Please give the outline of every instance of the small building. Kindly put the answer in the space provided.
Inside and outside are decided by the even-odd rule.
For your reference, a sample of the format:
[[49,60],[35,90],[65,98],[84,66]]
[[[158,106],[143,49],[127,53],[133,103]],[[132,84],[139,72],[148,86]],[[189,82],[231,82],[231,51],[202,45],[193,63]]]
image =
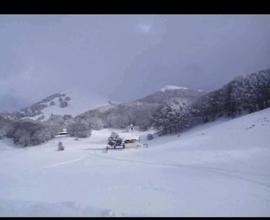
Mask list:
[[65,128],[63,128],[62,131],[57,134],[57,135],[61,136],[66,135],[68,135],[67,129]]

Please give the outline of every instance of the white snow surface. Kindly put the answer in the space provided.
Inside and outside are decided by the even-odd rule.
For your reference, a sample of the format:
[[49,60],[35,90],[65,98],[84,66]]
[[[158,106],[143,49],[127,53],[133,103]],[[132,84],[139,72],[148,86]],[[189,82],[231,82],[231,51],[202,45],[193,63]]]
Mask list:
[[165,86],[164,87],[160,89],[160,91],[165,92],[167,90],[174,90],[181,89],[185,90],[189,88],[183,87],[181,87],[173,85],[167,85]]
[[[199,126],[179,135],[173,135],[156,138],[148,142],[148,148],[104,151],[106,141],[112,130],[108,129],[93,132],[90,138],[75,140],[69,136],[60,138],[65,147],[65,151],[56,151],[59,139],[55,139],[39,146],[24,148],[14,147],[10,140],[5,139],[0,141],[0,216],[204,216],[270,216],[270,108],[261,111],[229,120],[225,119]],[[130,133],[118,130],[120,136],[138,137],[153,131]]]

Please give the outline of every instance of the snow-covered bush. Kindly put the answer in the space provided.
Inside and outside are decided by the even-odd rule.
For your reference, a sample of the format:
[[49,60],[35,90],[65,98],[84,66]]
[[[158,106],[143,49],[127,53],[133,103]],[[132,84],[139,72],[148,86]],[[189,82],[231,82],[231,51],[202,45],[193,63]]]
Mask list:
[[114,146],[119,146],[121,145],[123,140],[121,139],[123,138],[120,138],[119,134],[115,133],[117,132],[112,132],[109,138],[108,139],[108,145],[112,146],[116,147]]
[[0,138],[1,140],[4,136],[5,137],[12,131],[13,127],[12,121],[4,118],[0,116]]
[[60,103],[60,107],[63,108],[67,107],[68,105],[69,104],[65,101],[61,101]]
[[64,147],[62,142],[59,142],[58,145],[58,151],[64,151]]
[[91,126],[90,126],[87,124],[83,122],[77,121],[76,121],[72,123],[67,126],[67,131],[70,135],[71,136],[81,138],[89,137],[91,134]]
[[56,131],[51,127],[42,123],[35,121],[16,121],[14,122],[13,123],[12,130],[10,130],[7,136],[7,137],[12,138],[15,144],[21,145],[23,146],[38,145],[51,139],[56,135]]
[[112,131],[110,137],[113,138],[119,138],[119,134],[116,132]]
[[65,101],[70,101],[72,99],[68,96],[66,96],[65,99]]
[[147,134],[147,140],[153,140],[154,138],[153,134]]

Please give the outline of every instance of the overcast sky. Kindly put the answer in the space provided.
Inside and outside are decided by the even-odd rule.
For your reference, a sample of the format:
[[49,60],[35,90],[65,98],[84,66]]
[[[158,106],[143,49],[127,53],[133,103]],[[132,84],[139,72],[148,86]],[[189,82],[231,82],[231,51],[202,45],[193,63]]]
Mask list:
[[0,15],[0,110],[9,110],[38,100],[56,92],[75,89],[86,95],[94,93],[115,101],[125,101],[143,96],[155,91],[168,84],[206,90],[213,90],[227,82],[237,75],[249,73],[270,67],[270,15],[264,15],[131,15],[67,15],[63,16],[49,15],[44,16],[38,15]]

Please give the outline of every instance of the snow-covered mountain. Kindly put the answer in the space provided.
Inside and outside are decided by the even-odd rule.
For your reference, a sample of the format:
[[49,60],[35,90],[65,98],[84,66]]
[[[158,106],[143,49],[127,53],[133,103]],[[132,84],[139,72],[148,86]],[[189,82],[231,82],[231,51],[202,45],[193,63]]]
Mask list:
[[[82,126],[93,129],[112,128],[126,128],[131,124],[142,130],[146,130],[153,127],[159,130],[160,134],[179,133],[194,126],[211,121],[213,121],[221,117],[234,117],[238,115],[245,114],[261,110],[270,106],[270,92],[269,88],[270,80],[270,69],[263,70],[237,78],[226,84],[220,89],[206,93],[199,90],[194,90],[186,88],[167,86],[163,89],[140,99],[120,104],[111,102],[108,104],[102,103],[99,99],[94,99],[85,94],[76,98],[68,96],[69,93],[59,93],[52,95],[33,105],[18,112],[11,114],[0,115],[6,119],[12,116],[15,120],[8,122],[13,126],[0,126],[3,131],[1,136],[7,136],[14,139],[17,143],[27,146],[34,143],[39,144],[47,140],[60,131],[75,124],[75,127]],[[36,124],[32,121],[31,123],[27,122],[17,123],[15,119],[26,119],[29,118],[42,121],[47,121],[43,124]],[[91,109],[96,100],[103,104],[97,108],[98,104]],[[41,128],[37,133],[33,132],[37,128]],[[45,140],[40,133],[46,134]]]
[[189,88],[184,87],[181,87],[173,85],[167,85],[165,86],[159,90],[163,92],[165,92],[163,91],[169,90],[184,89],[184,90]]
[[[79,140],[69,137],[54,139],[35,148],[15,148],[9,140],[4,139],[0,141],[0,216],[198,216],[202,217],[219,216],[239,216],[246,217],[270,215],[270,175],[269,171],[270,163],[270,108],[232,119],[222,119],[190,129],[180,135],[161,136],[147,142],[149,148],[129,149],[121,151],[110,151],[106,153],[102,150],[105,146],[112,129],[105,129],[93,132],[91,137]],[[56,152],[57,144],[60,140],[66,148],[63,152]],[[130,134],[122,130],[114,130],[122,137]],[[151,131],[141,132],[135,131],[134,135],[144,136]]]
[[84,121],[90,124],[93,128],[97,129],[109,127],[112,128],[122,128],[126,127],[132,123],[142,129],[148,129],[151,125],[152,116],[157,109],[161,106],[173,100],[179,103],[184,103],[188,104],[192,102],[199,97],[204,94],[203,92],[186,88],[176,87],[178,88],[163,90],[165,91],[158,91],[139,99],[134,100],[129,102],[118,104],[110,104],[90,110],[77,116],[75,119]]
[[174,100],[178,101],[180,103],[185,103],[187,104],[192,102],[197,98],[202,95],[206,93],[201,90],[196,90],[184,87],[168,85],[160,89],[160,90],[146,96],[140,99],[136,100],[140,102],[155,103],[165,104],[169,101]]
[[74,117],[90,110],[105,112],[112,109],[116,109],[123,106],[128,106],[130,107],[135,106],[152,105],[156,106],[162,104],[164,104],[172,99],[180,102],[189,103],[204,93],[202,91],[194,90],[182,87],[174,86],[165,86],[159,91],[158,91],[139,99],[125,103],[113,102],[103,97],[101,97],[95,94],[87,94],[79,92],[75,90],[71,91],[67,91],[55,93],[33,104],[11,113],[7,112],[2,112],[1,116],[11,119],[30,119],[40,121],[45,121],[50,118],[51,115],[70,115]]
[[[190,105],[183,105],[183,101],[181,99],[171,103],[158,110],[154,117],[154,127],[160,130],[162,134],[175,133],[179,133],[194,126],[211,121],[213,121],[221,117],[227,117],[232,118],[238,115],[246,114],[264,109],[270,107],[270,68],[241,76],[235,78],[223,86],[219,89],[205,93],[195,99],[190,103],[184,103]],[[168,91],[178,91],[180,90],[174,89],[172,90],[165,90]],[[187,89],[181,90],[182,91],[187,91]]]
[[40,101],[35,103],[16,112],[9,114],[6,113],[2,115],[4,116],[17,119],[31,119],[40,121],[44,121],[48,119],[52,115],[50,114],[57,115],[68,115],[75,116],[88,110],[97,107],[106,103],[108,101],[106,99],[95,94],[84,94],[74,91],[68,91],[66,92],[56,93],[49,96],[45,98]]
[[0,137],[8,137],[13,139],[14,143],[23,146],[38,145],[52,138],[63,129],[69,128],[69,132],[73,125],[78,127],[78,124],[94,129],[111,128],[125,128],[132,124],[141,129],[150,129],[152,122],[152,117],[156,110],[167,102],[173,100],[177,99],[181,102],[190,102],[202,93],[187,89],[176,89],[174,90],[167,90],[163,92],[159,91],[144,98],[124,103],[108,102],[97,96],[71,92],[59,93],[55,93],[28,107],[24,108],[17,112],[0,114],[0,120],[6,120],[4,124],[0,125]]

